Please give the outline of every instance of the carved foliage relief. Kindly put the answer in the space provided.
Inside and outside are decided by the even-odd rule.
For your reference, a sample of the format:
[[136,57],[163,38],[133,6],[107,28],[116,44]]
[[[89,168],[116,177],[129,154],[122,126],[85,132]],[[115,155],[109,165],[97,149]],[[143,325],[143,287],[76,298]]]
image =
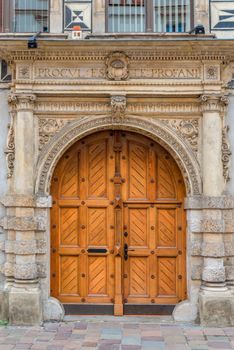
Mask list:
[[39,118],[38,124],[39,128],[39,150],[41,150],[45,144],[47,144],[49,141],[53,136],[56,133],[63,127],[71,121],[73,119],[65,119],[57,118],[59,119],[51,118]]
[[14,170],[15,152],[15,145],[14,126],[14,112],[11,112],[11,121],[9,125],[8,124],[9,131],[8,129],[7,143],[5,153],[6,154],[7,168],[8,172],[7,173],[7,178],[11,178],[13,175]]
[[227,126],[225,126],[222,131],[222,156],[223,170],[223,174],[225,181],[228,181],[230,179],[229,174],[229,170],[231,155],[230,144],[227,135],[228,135],[229,127]]
[[165,123],[176,131],[184,140],[184,137],[189,144],[194,152],[196,153],[198,152],[198,148],[199,128],[199,120],[197,119],[166,119],[162,121]]

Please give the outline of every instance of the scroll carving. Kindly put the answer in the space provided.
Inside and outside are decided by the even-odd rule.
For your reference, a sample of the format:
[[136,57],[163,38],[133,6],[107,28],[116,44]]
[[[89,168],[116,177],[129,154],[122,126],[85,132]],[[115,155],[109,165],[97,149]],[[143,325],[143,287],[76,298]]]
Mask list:
[[229,172],[230,160],[231,152],[230,148],[230,144],[227,136],[228,136],[229,127],[227,126],[225,126],[222,131],[222,157],[223,171],[223,175],[226,182],[230,180]]

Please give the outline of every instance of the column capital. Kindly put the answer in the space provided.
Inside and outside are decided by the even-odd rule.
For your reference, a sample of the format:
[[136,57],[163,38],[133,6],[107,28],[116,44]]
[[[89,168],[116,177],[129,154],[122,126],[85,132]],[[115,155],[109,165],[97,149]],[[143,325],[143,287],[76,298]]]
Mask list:
[[203,112],[224,112],[229,102],[227,95],[219,95],[209,94],[205,94],[200,96],[199,100],[201,104],[202,113]]
[[22,110],[29,111],[34,109],[34,105],[36,100],[36,95],[32,94],[22,93],[11,93],[8,97],[8,102],[12,110],[16,110],[18,111]]

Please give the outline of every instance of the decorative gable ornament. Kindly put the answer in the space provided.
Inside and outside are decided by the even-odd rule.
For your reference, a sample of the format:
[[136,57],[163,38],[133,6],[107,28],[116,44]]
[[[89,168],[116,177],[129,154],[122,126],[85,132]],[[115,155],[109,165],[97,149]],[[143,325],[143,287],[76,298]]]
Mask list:
[[111,80],[119,81],[128,79],[129,75],[129,69],[128,67],[129,63],[129,59],[127,55],[123,52],[113,52],[108,55],[106,59],[106,77]]

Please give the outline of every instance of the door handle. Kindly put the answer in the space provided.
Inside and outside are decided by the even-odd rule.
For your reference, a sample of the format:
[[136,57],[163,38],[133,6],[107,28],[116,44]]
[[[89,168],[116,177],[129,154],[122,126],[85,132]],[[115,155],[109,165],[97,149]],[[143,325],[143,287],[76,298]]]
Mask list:
[[124,245],[124,259],[127,260],[128,260],[128,251],[135,251],[135,249],[130,249],[129,250],[128,245],[126,242]]

